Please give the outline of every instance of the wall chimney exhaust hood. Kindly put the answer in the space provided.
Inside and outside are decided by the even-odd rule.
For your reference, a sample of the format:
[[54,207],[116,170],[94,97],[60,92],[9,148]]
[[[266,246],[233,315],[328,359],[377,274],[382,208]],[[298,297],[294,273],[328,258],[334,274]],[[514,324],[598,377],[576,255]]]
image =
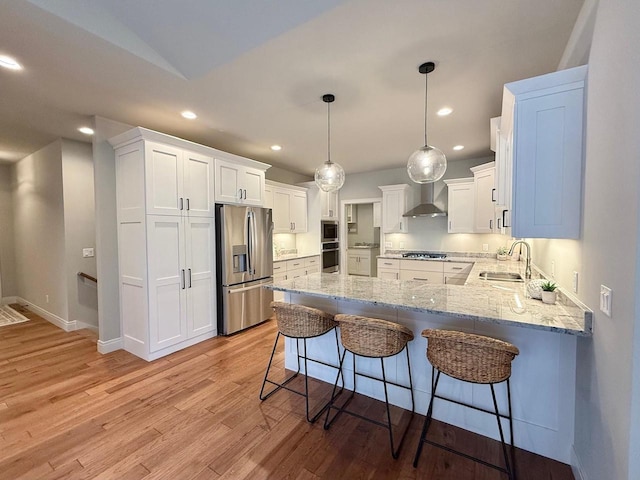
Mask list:
[[440,217],[448,215],[433,204],[434,196],[434,183],[421,184],[421,203],[417,206],[405,213],[402,217]]

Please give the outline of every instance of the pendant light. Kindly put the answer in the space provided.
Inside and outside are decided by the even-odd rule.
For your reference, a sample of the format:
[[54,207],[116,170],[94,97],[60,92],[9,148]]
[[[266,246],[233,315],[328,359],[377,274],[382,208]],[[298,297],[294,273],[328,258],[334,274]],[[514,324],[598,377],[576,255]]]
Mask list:
[[428,83],[427,81],[428,73],[434,71],[436,65],[432,62],[427,62],[419,66],[418,72],[425,75],[425,113],[424,120],[425,142],[424,146],[413,153],[409,158],[407,165],[408,174],[412,181],[422,184],[435,182],[442,178],[446,170],[447,166],[446,156],[441,150],[428,144],[427,139],[427,90]]
[[335,96],[332,94],[324,94],[322,100],[327,103],[328,119],[328,150],[327,161],[315,170],[315,175],[314,177],[316,185],[322,190],[326,192],[337,191],[343,186],[345,179],[345,173],[343,168],[338,164],[331,161],[330,156],[331,149],[330,140],[330,104],[335,100]]

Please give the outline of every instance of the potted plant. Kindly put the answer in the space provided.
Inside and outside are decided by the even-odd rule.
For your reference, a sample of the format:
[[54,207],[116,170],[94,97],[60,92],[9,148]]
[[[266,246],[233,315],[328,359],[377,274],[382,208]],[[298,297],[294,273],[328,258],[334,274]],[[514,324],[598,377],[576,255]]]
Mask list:
[[508,259],[508,252],[509,252],[508,248],[503,246],[504,247],[499,247],[497,250],[497,259],[503,261]]
[[546,304],[555,304],[557,295],[556,288],[557,290],[557,285],[553,282],[549,281],[545,281],[541,286],[542,290],[542,302]]

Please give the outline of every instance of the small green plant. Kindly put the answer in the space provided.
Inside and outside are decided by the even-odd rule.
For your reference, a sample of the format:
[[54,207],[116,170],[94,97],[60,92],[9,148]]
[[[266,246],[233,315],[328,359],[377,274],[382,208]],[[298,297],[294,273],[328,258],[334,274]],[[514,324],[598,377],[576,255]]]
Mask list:
[[506,247],[502,246],[497,249],[497,254],[500,255],[508,255],[509,249]]
[[555,291],[558,287],[557,286],[554,282],[549,281],[545,281],[541,286],[542,290],[545,291],[551,292]]

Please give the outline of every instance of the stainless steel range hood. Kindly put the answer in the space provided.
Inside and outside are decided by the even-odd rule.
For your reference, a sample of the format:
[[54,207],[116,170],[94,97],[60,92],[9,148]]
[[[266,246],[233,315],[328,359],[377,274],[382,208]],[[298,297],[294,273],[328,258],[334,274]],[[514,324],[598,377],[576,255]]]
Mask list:
[[421,184],[421,203],[417,206],[405,213],[402,217],[438,217],[445,216],[448,214],[433,204],[434,196],[434,184],[432,183]]

